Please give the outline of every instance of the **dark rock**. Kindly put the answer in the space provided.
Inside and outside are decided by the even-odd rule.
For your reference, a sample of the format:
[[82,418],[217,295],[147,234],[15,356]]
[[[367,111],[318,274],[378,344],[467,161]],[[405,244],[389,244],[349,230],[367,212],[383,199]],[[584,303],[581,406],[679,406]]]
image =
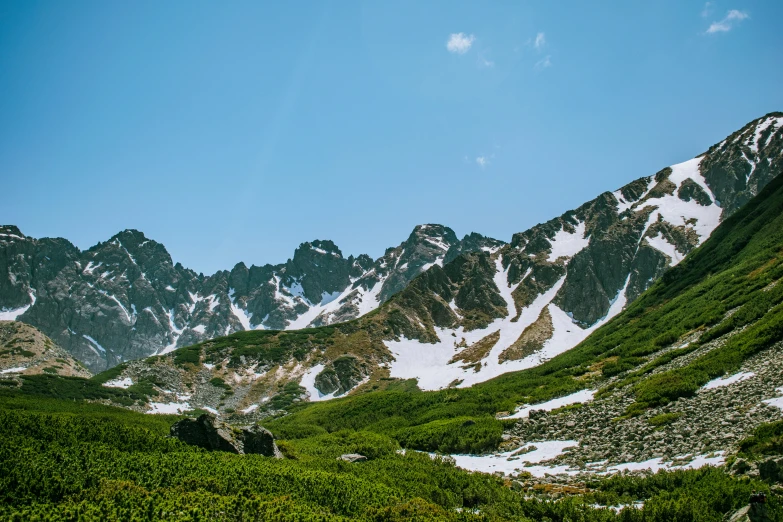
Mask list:
[[327,365],[315,378],[315,387],[323,394],[327,394],[334,393],[338,396],[344,394],[358,384],[368,371],[356,356],[347,355],[337,359],[333,362]]
[[184,419],[174,424],[171,429],[171,436],[175,437],[188,444],[198,446],[213,451],[223,451],[238,454],[259,454],[276,458],[283,458],[274,441],[274,436],[266,429],[257,425],[246,427],[233,427],[219,420],[213,414],[203,414],[195,419]]
[[760,478],[766,481],[779,483],[783,483],[783,457],[770,457],[758,463],[758,469]]

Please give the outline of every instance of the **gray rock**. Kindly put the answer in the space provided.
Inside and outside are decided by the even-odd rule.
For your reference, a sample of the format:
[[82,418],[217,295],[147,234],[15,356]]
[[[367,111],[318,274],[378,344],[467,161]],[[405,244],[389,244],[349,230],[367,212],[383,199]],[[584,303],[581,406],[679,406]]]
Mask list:
[[171,436],[175,437],[188,444],[198,446],[213,451],[223,451],[238,454],[259,454],[276,458],[282,458],[282,454],[277,447],[274,441],[274,436],[266,429],[257,425],[246,427],[233,427],[219,420],[213,414],[203,414],[196,419],[184,419],[174,424],[171,429]]
[[360,454],[344,454],[340,456],[338,460],[340,460],[348,462],[362,462],[367,460],[367,457]]

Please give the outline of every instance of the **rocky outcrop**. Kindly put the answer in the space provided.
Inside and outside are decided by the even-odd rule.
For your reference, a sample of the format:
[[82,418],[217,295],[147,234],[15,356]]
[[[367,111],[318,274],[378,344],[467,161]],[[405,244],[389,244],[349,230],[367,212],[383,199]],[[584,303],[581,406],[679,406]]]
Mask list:
[[745,475],[758,478],[771,483],[783,484],[783,457],[779,456],[770,456],[758,461],[751,461],[741,458],[736,458],[729,468],[730,472],[735,475]]
[[354,463],[355,462],[362,462],[367,460],[367,457],[360,454],[344,454],[339,457],[338,460]]
[[46,374],[88,378],[92,375],[83,365],[36,328],[17,321],[0,321],[0,377],[11,377],[22,375]]
[[751,495],[749,504],[732,513],[726,515],[724,518],[727,522],[771,522],[775,519],[770,515],[767,505],[766,495],[762,493],[754,493]]
[[274,436],[266,429],[256,424],[248,427],[237,427],[231,426],[217,419],[213,414],[203,414],[195,419],[184,419],[174,424],[171,429],[171,436],[179,439],[185,443],[213,451],[221,451],[239,454],[258,454],[275,458],[283,458],[274,441]]
[[346,355],[338,358],[334,361],[328,364],[315,378],[315,385],[318,390],[325,395],[332,394],[339,396],[344,394],[360,383],[368,372],[360,360],[356,357],[351,355]]

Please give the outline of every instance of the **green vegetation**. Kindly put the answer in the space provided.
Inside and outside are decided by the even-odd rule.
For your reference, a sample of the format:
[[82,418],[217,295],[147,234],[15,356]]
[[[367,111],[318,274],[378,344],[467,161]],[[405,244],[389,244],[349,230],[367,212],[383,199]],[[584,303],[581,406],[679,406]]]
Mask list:
[[76,377],[68,377],[45,374],[37,375],[24,375],[20,377],[21,382],[20,391],[26,395],[47,398],[55,398],[73,400],[109,400],[125,406],[129,406],[135,403],[144,403],[148,401],[148,396],[156,394],[148,383],[142,383],[125,389],[105,387],[95,381]]
[[759,459],[769,455],[779,455],[783,454],[783,421],[778,421],[760,426],[754,431],[753,435],[740,442],[738,456],[753,460]]
[[648,423],[653,426],[660,427],[667,425],[672,423],[682,416],[682,413],[678,412],[672,413],[663,413],[652,417],[648,419]]
[[[668,520],[719,521],[725,513],[744,505],[752,490],[770,491],[762,482],[734,478],[716,469],[659,473],[649,477],[618,476],[589,483],[587,493],[553,501],[534,494],[549,492],[544,486],[522,496],[509,481],[490,475],[469,473],[456,468],[450,461],[411,451],[399,455],[397,442],[385,434],[342,429],[328,434],[325,430],[278,443],[287,458],[281,461],[260,456],[208,452],[165,436],[176,416],[144,415],[99,404],[27,395],[14,390],[0,393],[0,520],[361,520],[374,521],[433,520],[468,521],[477,520],[577,520],[587,522],[614,520],[614,511],[590,507],[595,504],[614,505],[644,501],[644,509],[627,508],[620,515],[621,520],[653,522]],[[451,428],[493,431],[493,427],[454,418]],[[336,458],[343,453],[361,453],[370,459],[364,463],[347,463]],[[777,497],[771,496],[769,507],[776,520],[783,514]],[[435,420],[426,429],[445,434],[444,425]],[[418,430],[406,430],[407,437],[415,437]]]

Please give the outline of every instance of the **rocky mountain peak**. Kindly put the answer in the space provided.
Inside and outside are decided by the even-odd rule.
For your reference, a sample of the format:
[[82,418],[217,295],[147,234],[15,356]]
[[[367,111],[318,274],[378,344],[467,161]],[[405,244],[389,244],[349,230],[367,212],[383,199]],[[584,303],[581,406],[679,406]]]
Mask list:
[[421,244],[427,246],[431,246],[446,251],[453,245],[459,241],[455,233],[451,228],[437,224],[424,224],[415,226],[406,243],[412,246],[417,244]]
[[24,235],[17,226],[11,225],[0,225],[0,240],[26,239]]

